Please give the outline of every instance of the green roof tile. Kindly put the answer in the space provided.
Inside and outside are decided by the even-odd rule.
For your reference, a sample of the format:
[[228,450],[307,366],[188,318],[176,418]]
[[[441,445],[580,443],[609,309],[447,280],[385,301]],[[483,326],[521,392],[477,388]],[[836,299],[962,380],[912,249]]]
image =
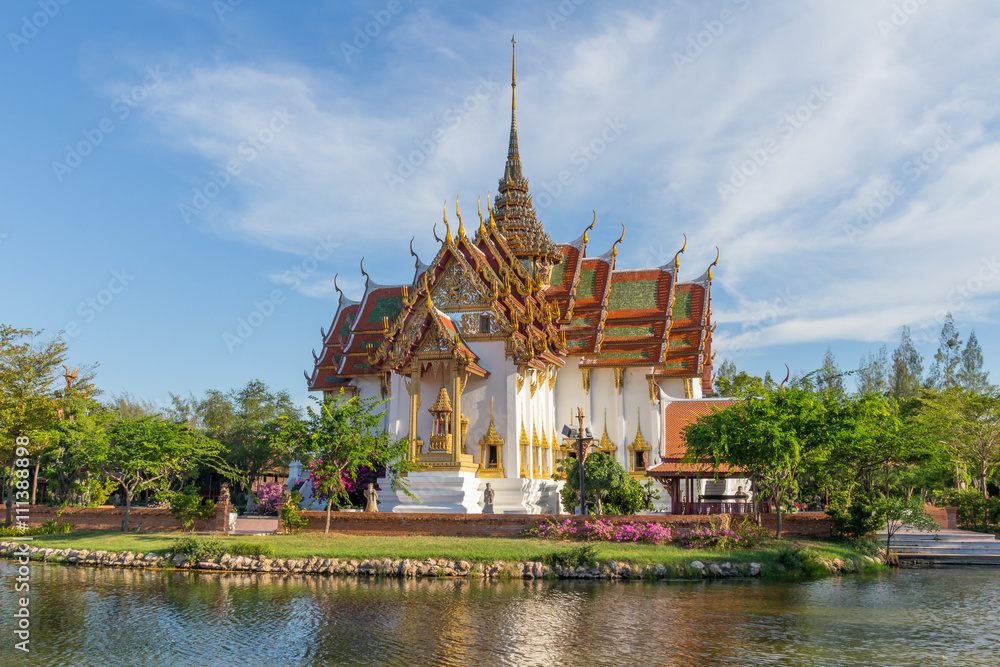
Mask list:
[[608,303],[608,309],[614,311],[640,309],[655,309],[658,283],[655,279],[644,281],[621,281],[612,283]]

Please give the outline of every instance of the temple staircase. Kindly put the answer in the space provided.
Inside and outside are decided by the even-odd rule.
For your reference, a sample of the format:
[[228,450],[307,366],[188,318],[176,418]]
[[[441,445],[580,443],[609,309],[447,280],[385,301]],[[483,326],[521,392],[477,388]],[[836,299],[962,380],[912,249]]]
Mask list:
[[[947,565],[989,565],[1000,566],[1000,542],[993,534],[953,529],[942,529],[936,532],[919,531],[905,528],[894,534],[889,547],[898,555],[901,563],[909,563]],[[877,534],[883,545],[886,536],[884,531]]]

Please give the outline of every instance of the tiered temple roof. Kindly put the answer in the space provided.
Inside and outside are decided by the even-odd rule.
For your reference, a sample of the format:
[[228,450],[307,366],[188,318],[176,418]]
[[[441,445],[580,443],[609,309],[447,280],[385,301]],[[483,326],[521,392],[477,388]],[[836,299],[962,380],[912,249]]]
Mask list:
[[[454,238],[445,215],[446,236],[436,257],[428,266],[417,260],[413,281],[409,285],[389,286],[374,284],[366,274],[366,289],[360,303],[341,296],[330,331],[323,332],[323,349],[308,380],[310,390],[335,391],[355,378],[402,371],[431,335],[436,336],[437,353],[449,354],[478,373],[486,373],[467,344],[467,337],[504,339],[508,355],[518,363],[539,368],[564,365],[567,357],[580,357],[581,368],[645,367],[649,377],[701,378],[704,391],[711,388],[711,333],[710,293],[712,266],[695,281],[678,282],[681,248],[672,263],[655,269],[617,270],[615,266],[622,235],[609,252],[595,257],[586,256],[588,237],[597,217],[578,240],[567,244],[554,244],[538,219],[522,170],[517,139],[515,95],[512,91],[512,117],[508,155],[499,190],[486,222],[480,212],[479,230],[471,237],[466,233],[456,201],[459,226]],[[483,332],[480,318],[488,314],[487,330]]]

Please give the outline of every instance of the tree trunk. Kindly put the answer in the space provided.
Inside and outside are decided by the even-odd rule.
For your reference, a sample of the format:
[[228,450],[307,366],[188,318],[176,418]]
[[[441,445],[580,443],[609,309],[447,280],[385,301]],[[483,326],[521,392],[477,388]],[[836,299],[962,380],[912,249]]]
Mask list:
[[6,504],[6,511],[5,526],[10,527],[13,522],[12,512],[13,504],[13,496],[15,480],[14,471],[14,463],[12,460],[8,473],[5,506]]
[[333,503],[333,497],[332,493],[328,499],[326,510],[326,520],[324,534],[328,534],[330,525],[332,507]]
[[122,525],[122,532],[128,532],[129,527],[131,503],[132,499],[132,493],[130,488],[124,485],[123,486],[125,493],[126,509],[125,516]]
[[40,466],[40,454],[36,459],[33,478],[32,482],[31,495],[31,505],[34,505],[36,503],[36,499],[37,483]]

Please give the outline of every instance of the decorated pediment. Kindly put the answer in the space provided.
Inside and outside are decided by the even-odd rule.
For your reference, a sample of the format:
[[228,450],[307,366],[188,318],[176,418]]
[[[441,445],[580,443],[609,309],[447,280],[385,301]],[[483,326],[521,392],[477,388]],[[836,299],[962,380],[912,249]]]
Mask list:
[[435,306],[445,310],[457,310],[475,308],[485,308],[490,306],[494,299],[492,292],[474,270],[458,257],[454,256],[442,274],[436,279],[432,288],[432,296]]

